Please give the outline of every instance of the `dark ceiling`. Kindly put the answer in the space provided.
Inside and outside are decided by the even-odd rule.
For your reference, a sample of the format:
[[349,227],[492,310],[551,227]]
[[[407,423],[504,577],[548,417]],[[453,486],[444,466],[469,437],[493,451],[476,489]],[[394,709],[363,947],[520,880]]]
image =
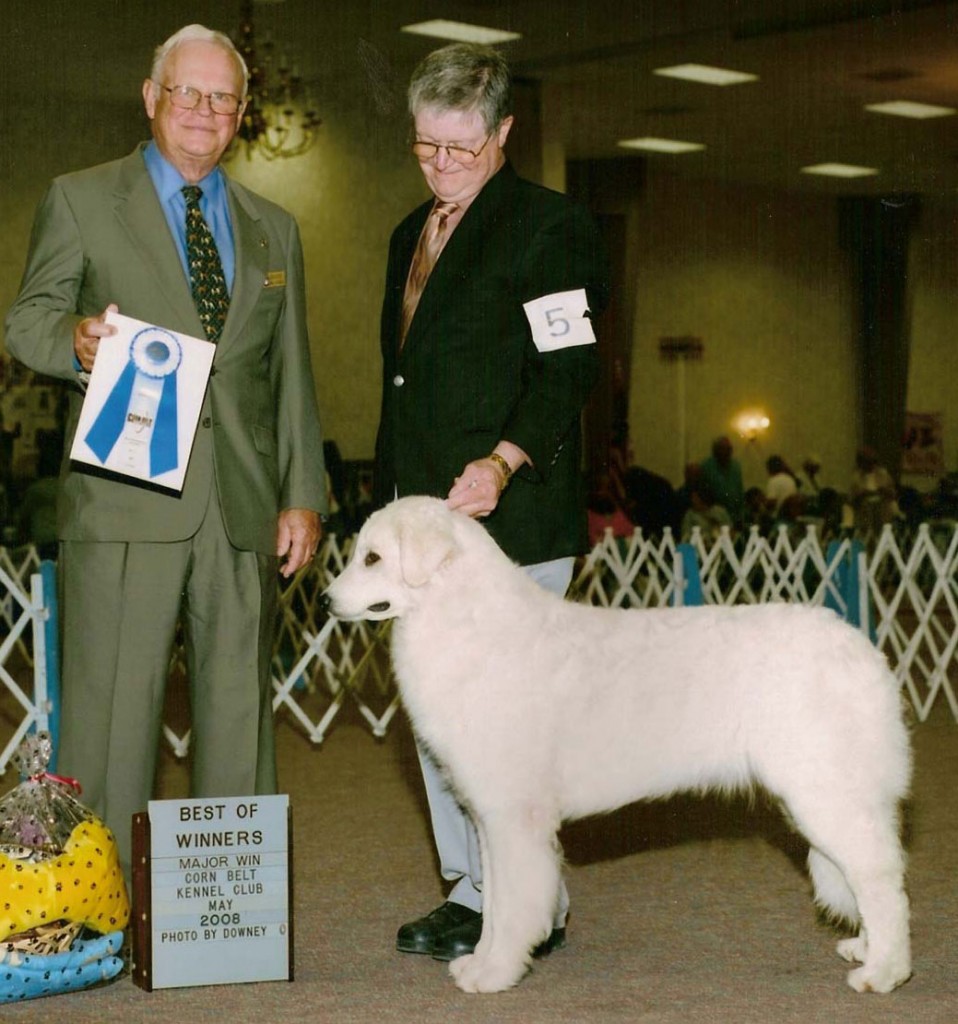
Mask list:
[[[589,0],[444,0],[432,4],[415,0],[264,0],[253,5],[258,29],[288,43],[306,77],[322,96],[324,81],[352,79],[381,103],[393,98],[398,117],[401,89],[413,62],[440,42],[398,32],[400,25],[437,16],[521,31],[522,39],[503,46],[518,75],[547,83],[548,128],[573,158],[621,156],[620,138],[654,135],[705,143],[706,150],[681,156],[649,157],[674,173],[791,190],[868,193],[952,193],[958,169],[958,116],[917,121],[866,112],[864,104],[901,99],[958,107],[958,4],[917,0]],[[196,20],[231,32],[240,21],[241,0],[172,0],[150,5],[121,0],[4,0],[0,55],[0,77],[7,117],[17,96],[35,90],[62,91],[65,102],[102,102],[137,93],[152,47],[180,25]],[[759,75],[756,82],[721,89],[652,75],[656,67],[687,62],[717,64]],[[808,176],[800,168],[828,160],[877,167],[879,175],[847,182]]]

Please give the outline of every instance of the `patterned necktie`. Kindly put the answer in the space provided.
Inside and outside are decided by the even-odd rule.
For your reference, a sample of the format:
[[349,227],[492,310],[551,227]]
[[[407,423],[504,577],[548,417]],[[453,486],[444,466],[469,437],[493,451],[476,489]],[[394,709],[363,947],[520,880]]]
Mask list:
[[192,296],[208,340],[214,343],[218,340],[225,322],[229,305],[229,295],[217,246],[200,209],[199,200],[203,191],[197,186],[186,186],[182,189],[186,202],[186,248]]
[[447,239],[447,221],[449,216],[459,208],[458,204],[437,201],[420,236],[409,270],[403,302],[400,335],[400,349],[404,343],[411,322],[426,283]]

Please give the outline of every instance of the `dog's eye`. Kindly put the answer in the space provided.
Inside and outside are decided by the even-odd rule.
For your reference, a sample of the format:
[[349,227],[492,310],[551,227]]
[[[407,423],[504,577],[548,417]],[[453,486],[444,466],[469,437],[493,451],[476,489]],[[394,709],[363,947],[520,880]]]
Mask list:
[[364,561],[364,565],[368,567],[373,565],[380,561],[380,557],[375,551],[371,551],[367,553]]

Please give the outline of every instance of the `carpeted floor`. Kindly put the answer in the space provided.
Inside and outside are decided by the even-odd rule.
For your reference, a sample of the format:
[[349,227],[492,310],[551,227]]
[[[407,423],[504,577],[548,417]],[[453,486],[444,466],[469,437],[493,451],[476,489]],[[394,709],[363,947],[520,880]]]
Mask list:
[[[285,721],[278,728],[282,786],[291,794],[295,828],[296,941],[294,982],[141,991],[126,976],[98,989],[0,1008],[2,1022],[62,1020],[77,1024],[302,1022],[412,1024],[545,1024],[549,1022],[639,1022],[670,1024],[952,1024],[958,1017],[958,884],[958,727],[947,712],[935,711],[931,721],[915,726],[916,778],[908,819],[915,975],[893,996],[857,995],[844,985],[845,966],[834,953],[835,933],[813,912],[802,864],[805,850],[770,806],[692,798],[634,807],[606,818],[576,824],[563,832],[573,909],[567,948],[540,962],[517,989],[490,997],[459,993],[441,962],[395,952],[394,935],[399,924],[432,908],[442,897],[423,810],[413,746],[405,721],[399,718],[381,743],[345,713],[318,750]],[[161,797],[185,796],[186,769],[167,755],[162,770]]]

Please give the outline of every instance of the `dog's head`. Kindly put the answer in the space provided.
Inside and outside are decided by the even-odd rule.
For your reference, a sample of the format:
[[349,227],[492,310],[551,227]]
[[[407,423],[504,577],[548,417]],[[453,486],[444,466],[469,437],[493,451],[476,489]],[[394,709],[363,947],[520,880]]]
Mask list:
[[348,565],[326,590],[325,594],[330,611],[338,618],[346,620],[380,620],[400,616],[417,604],[422,591],[442,568],[455,557],[459,549],[455,534],[455,517],[461,514],[449,511],[441,500],[427,497],[409,497],[396,500],[371,516],[360,530]]

